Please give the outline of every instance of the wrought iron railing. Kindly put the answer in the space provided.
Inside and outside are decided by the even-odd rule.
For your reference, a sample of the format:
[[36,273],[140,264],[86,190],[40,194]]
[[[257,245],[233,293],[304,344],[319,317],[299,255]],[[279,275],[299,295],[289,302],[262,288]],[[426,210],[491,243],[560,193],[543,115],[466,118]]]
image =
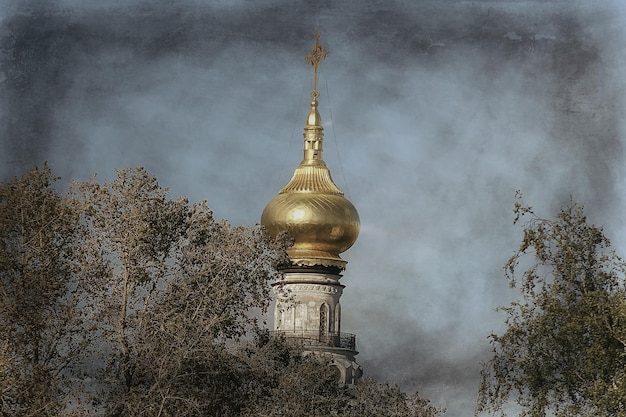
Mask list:
[[286,339],[300,343],[304,346],[313,346],[332,347],[352,350],[356,350],[356,335],[348,333],[339,332],[329,333],[324,333],[317,331],[281,330],[283,331],[274,331],[270,334],[284,336]]

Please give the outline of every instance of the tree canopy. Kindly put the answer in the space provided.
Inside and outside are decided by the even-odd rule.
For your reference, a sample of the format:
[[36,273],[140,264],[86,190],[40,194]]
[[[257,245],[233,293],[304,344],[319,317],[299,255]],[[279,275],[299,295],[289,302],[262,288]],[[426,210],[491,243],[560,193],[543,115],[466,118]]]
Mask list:
[[63,398],[66,394],[63,371],[74,363],[87,338],[82,329],[76,278],[77,265],[76,258],[78,238],[77,232],[78,214],[54,188],[55,177],[48,166],[33,168],[21,177],[0,186],[0,335],[0,416],[55,415],[63,408]]
[[278,337],[268,337],[263,317],[271,301],[270,284],[280,279],[279,266],[287,262],[287,238],[270,240],[259,226],[233,226],[223,220],[216,220],[205,202],[191,204],[184,198],[172,199],[158,181],[141,167],[118,170],[113,181],[101,183],[96,180],[73,184],[67,194],[54,188],[55,177],[46,165],[0,185],[0,331],[5,337],[0,344],[0,416],[115,416],[119,417],[252,416],[353,416],[370,415],[404,417],[432,417],[442,412],[416,394],[410,397],[395,386],[366,379],[353,387],[338,385],[334,369],[325,357],[303,353],[301,349]]
[[503,412],[509,400],[514,400],[522,409],[522,416],[542,417],[547,415],[564,416],[626,416],[626,296],[624,284],[626,263],[610,249],[610,243],[602,229],[588,223],[583,207],[573,203],[561,209],[554,219],[541,218],[521,199],[515,205],[516,223],[524,219],[522,244],[505,265],[506,277],[511,285],[520,289],[522,298],[501,309],[506,313],[506,330],[502,335],[492,334],[493,358],[484,364],[477,411]]

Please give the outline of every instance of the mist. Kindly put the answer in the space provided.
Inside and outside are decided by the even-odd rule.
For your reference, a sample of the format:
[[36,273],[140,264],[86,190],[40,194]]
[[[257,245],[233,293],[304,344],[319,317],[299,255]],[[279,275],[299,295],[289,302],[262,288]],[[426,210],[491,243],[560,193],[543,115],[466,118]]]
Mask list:
[[0,180],[4,181],[46,160],[63,181],[113,178],[115,168],[143,165],[177,196],[186,195],[194,202],[205,198],[217,216],[236,224],[255,225],[265,205],[287,182],[302,156],[302,131],[308,108],[312,71],[303,59],[312,45],[316,28],[330,54],[320,68],[320,111],[325,129],[324,156],[335,181],[360,212],[362,230],[356,245],[342,256],[349,262],[344,275],[343,330],[357,334],[358,359],[367,375],[396,382],[405,390],[416,390],[449,410],[446,416],[472,416],[479,382],[480,362],[489,359],[488,334],[503,330],[503,315],[494,310],[517,296],[504,278],[502,267],[520,241],[521,229],[511,223],[516,189],[541,215],[552,216],[571,199],[584,205],[591,222],[604,227],[617,252],[626,254],[626,240],[622,237],[626,158],[623,145],[626,103],[625,45],[626,9],[619,1],[361,1],[185,1],[172,4],[162,1],[5,1],[0,1]]

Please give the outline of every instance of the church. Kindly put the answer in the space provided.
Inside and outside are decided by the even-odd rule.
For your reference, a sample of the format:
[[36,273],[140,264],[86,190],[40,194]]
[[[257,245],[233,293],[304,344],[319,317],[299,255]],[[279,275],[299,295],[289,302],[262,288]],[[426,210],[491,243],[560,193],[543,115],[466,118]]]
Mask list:
[[291,179],[267,205],[262,214],[261,223],[272,238],[286,231],[294,244],[287,250],[291,264],[282,269],[283,279],[273,285],[276,298],[274,317],[274,331],[283,335],[288,339],[301,343],[305,351],[327,356],[338,369],[340,383],[353,384],[362,374],[362,368],[356,361],[356,335],[341,331],[341,309],[340,298],[345,287],[340,281],[347,262],[339,256],[354,244],[359,234],[360,222],[357,210],[333,181],[329,169],[323,159],[323,128],[318,106],[319,93],[317,89],[318,67],[327,55],[327,50],[319,44],[319,31],[315,35],[315,45],[305,59],[313,68],[313,86],[309,111],[304,129],[304,154]]

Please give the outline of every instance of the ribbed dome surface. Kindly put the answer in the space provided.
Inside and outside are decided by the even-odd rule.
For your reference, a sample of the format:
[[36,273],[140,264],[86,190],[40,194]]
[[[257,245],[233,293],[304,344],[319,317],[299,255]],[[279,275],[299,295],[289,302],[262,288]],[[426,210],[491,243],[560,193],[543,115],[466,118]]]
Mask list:
[[295,192],[311,192],[333,194],[343,195],[343,193],[334,183],[331,177],[330,172],[323,161],[319,161],[314,165],[301,165],[297,167],[292,178],[288,184],[280,190],[279,194]]
[[271,236],[275,236],[282,232],[286,232],[294,240],[294,244],[288,251],[292,264],[300,266],[334,266],[343,269],[346,262],[338,255],[351,247],[357,239],[360,226],[359,216],[353,204],[340,194],[321,193],[315,192],[290,192],[280,194],[270,201],[265,208],[261,218],[261,222]]

